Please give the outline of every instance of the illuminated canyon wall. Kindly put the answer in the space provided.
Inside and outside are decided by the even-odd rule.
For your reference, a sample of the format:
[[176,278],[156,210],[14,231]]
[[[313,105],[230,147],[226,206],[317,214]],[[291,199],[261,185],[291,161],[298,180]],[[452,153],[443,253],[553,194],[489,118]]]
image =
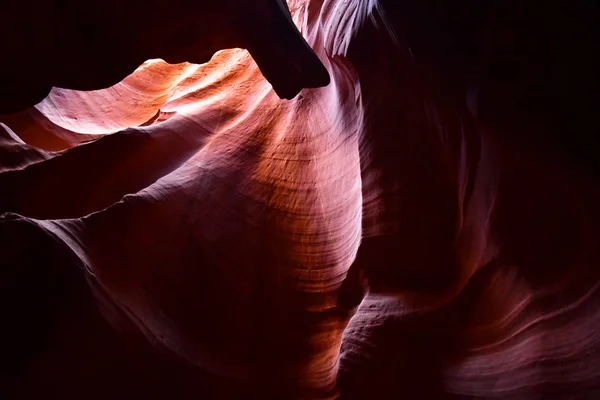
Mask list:
[[155,59],[147,61],[123,81],[107,89],[85,92],[56,88],[35,108],[0,117],[0,233],[4,360],[0,388],[10,399],[59,398],[358,399],[600,399],[599,187],[591,169],[559,153],[555,145],[536,145],[535,126],[517,117],[484,81],[478,81],[478,97],[472,100],[468,77],[453,74],[467,64],[443,62],[445,52],[427,52],[426,36],[417,30],[418,11],[373,1],[288,0],[295,23],[328,70],[332,82],[326,87],[305,90],[291,100],[280,99],[245,49],[218,51],[207,64],[171,64]]

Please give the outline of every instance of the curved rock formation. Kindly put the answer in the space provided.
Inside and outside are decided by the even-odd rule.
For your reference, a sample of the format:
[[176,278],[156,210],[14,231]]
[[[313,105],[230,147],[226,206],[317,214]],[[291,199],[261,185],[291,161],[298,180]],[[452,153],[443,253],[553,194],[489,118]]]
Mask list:
[[146,60],[159,57],[170,63],[192,62],[205,63],[219,50],[239,47],[249,50],[262,72],[280,97],[290,99],[296,96],[301,89],[325,86],[329,83],[328,72],[295,27],[285,0],[220,1],[198,0],[193,2],[173,1],[167,5],[159,2],[91,2],[82,7],[79,2],[66,0],[58,2],[44,1],[39,4],[29,1],[4,3],[0,10],[3,16],[1,36],[10,40],[4,41],[0,50],[7,61],[0,66],[0,85],[3,89],[0,99],[0,113],[15,112],[34,105],[46,97],[53,87],[83,90],[98,90],[117,84]]
[[[111,88],[86,92],[56,88],[35,108],[2,118],[0,145],[0,287],[2,310],[8,324],[1,342],[12,344],[5,358],[0,386],[8,398],[144,398],[383,399],[407,398],[440,399],[594,399],[600,394],[599,275],[600,194],[594,170],[552,144],[533,149],[524,128],[535,125],[508,112],[510,105],[481,78],[492,67],[476,65],[482,46],[469,42],[467,33],[481,32],[486,23],[465,25],[436,16],[429,3],[315,0],[287,0],[295,23],[332,77],[329,86],[304,90],[290,101],[279,98],[247,50],[223,50],[201,65],[150,60]],[[423,36],[434,28],[460,45],[436,47]],[[465,0],[453,12],[460,15],[468,9],[483,20],[494,8],[469,9]],[[498,114],[511,115],[501,124],[485,101],[494,101]],[[478,96],[468,96],[477,81]],[[565,138],[558,126],[554,137]]]

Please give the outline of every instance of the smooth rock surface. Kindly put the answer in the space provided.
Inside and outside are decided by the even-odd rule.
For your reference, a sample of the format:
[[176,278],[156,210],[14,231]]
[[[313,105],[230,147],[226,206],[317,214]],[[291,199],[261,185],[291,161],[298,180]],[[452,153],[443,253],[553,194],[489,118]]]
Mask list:
[[[533,149],[522,128],[527,122],[511,116],[501,126],[467,105],[468,80],[455,74],[471,61],[451,59],[455,46],[435,53],[416,27],[409,29],[398,16],[433,15],[407,2],[399,11],[383,1],[288,0],[294,21],[329,72],[331,83],[282,101],[246,50],[223,50],[203,65],[148,60],[130,76],[110,88],[86,92],[56,88],[35,108],[0,118],[0,303],[7,322],[0,337],[7,351],[0,374],[0,393],[8,399],[52,398],[363,399],[594,399],[600,396],[600,268],[599,182],[588,162],[578,163],[554,144]],[[501,113],[504,99],[494,98]]]

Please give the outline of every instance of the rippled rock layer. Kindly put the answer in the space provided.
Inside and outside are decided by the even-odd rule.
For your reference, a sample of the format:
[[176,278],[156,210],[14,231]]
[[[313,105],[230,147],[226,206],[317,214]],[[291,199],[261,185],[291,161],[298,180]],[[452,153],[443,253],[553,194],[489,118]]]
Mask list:
[[[328,70],[332,81],[324,88],[306,89],[291,100],[280,100],[245,49],[223,50],[203,65],[148,60],[123,81],[107,89],[83,92],[56,88],[36,107],[0,118],[0,297],[5,321],[0,389],[11,399],[50,398],[133,398],[392,399],[593,399],[600,398],[600,245],[599,185],[590,168],[574,162],[551,145],[532,148],[515,116],[497,124],[483,112],[495,94],[482,85],[476,114],[456,74],[411,43],[418,37],[375,0],[288,0],[295,23]],[[419,12],[401,9],[405,19]]]

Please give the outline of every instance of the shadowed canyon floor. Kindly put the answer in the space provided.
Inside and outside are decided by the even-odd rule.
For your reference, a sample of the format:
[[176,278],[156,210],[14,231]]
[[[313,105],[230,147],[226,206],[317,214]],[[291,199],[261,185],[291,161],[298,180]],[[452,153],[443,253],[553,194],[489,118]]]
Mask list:
[[[467,68],[441,51],[434,54],[411,21],[427,11],[369,0],[287,0],[295,22],[328,71],[332,81],[327,87],[306,89],[289,101],[279,98],[245,49],[220,50],[204,65],[148,60],[121,82],[106,89],[87,92],[54,88],[42,102],[27,110],[0,117],[0,303],[3,317],[0,397],[10,399],[59,398],[68,399],[146,398],[153,399],[590,399],[600,398],[600,186],[591,166],[564,155],[557,144],[532,145],[547,125],[518,119],[496,92],[481,82],[478,113],[467,105],[468,79],[455,73]],[[491,109],[507,115],[501,124],[491,116]]]

